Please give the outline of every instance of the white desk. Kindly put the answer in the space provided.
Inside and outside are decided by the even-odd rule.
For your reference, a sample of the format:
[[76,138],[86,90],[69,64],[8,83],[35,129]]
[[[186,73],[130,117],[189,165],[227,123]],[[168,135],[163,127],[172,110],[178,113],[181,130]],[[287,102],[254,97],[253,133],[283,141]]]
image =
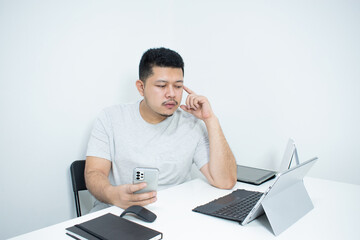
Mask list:
[[[314,209],[280,235],[275,237],[264,215],[247,225],[243,226],[235,222],[192,212],[193,208],[231,192],[233,190],[223,190],[212,187],[201,179],[196,179],[178,186],[164,190],[158,192],[158,201],[146,207],[157,214],[157,220],[153,223],[146,223],[129,216],[127,218],[162,232],[166,240],[186,239],[290,239],[360,239],[359,217],[360,213],[360,185],[355,185],[311,178],[304,178],[305,185],[314,205]],[[32,232],[19,236],[13,239],[73,239],[65,234],[65,228],[109,212],[120,215],[123,210],[116,207],[111,207],[106,209]],[[271,182],[258,186],[239,183],[233,189],[242,188],[260,191],[264,191]]]

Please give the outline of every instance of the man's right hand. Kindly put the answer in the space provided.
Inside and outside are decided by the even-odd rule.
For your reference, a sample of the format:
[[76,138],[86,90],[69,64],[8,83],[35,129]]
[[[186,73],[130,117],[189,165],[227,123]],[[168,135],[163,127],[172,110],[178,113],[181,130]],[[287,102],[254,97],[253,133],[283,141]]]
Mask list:
[[138,193],[133,193],[140,190],[146,187],[146,183],[140,183],[138,184],[127,184],[116,186],[109,186],[108,190],[111,196],[110,199],[112,199],[112,203],[111,204],[119,207],[125,209],[133,205],[137,205],[144,206],[153,203],[157,200],[156,196],[158,192],[152,191],[154,192]]
[[85,175],[86,185],[91,194],[97,199],[102,202],[111,204],[125,209],[133,205],[137,205],[144,206],[154,202],[157,200],[156,196],[157,192],[137,193],[133,193],[146,187],[146,183],[132,184],[127,184],[116,186],[111,185],[108,178],[111,167],[111,161],[104,159],[96,157],[86,157]]

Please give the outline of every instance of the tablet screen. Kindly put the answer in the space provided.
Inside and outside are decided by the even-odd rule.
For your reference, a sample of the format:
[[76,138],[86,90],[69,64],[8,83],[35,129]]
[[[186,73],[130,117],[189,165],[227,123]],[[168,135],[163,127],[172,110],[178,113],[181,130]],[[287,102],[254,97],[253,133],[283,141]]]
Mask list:
[[272,178],[276,175],[276,172],[264,169],[262,169],[250,167],[239,165],[237,165],[237,177],[238,181],[240,181],[255,184],[260,184]]

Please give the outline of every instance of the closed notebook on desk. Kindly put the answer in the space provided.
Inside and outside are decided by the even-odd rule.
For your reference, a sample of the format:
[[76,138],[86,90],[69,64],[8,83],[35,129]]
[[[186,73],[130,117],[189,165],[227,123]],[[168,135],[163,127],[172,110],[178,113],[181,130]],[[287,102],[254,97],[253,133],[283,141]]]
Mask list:
[[152,229],[120,217],[109,213],[102,216],[74,226],[66,229],[67,230],[67,234],[77,239],[94,239],[123,240],[147,240],[151,239],[154,240],[158,239],[162,239],[162,233]]

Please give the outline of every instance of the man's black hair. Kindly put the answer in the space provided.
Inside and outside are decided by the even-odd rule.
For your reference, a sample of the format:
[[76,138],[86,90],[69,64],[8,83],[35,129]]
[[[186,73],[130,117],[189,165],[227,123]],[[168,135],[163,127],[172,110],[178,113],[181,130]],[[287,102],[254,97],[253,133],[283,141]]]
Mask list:
[[156,66],[161,67],[181,68],[184,76],[184,63],[182,57],[176,52],[172,50],[166,48],[160,47],[162,48],[153,48],[146,51],[143,55],[140,61],[139,68],[139,79],[145,82],[147,78],[151,76],[153,73],[152,68]]

